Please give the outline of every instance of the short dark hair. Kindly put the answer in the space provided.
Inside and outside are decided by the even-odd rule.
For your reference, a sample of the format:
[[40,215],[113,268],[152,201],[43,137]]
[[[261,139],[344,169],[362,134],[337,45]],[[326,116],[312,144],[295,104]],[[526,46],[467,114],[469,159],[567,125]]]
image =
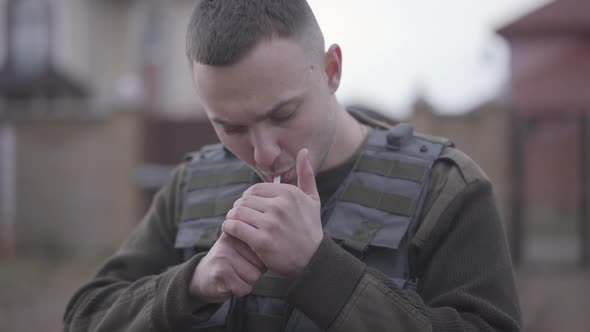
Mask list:
[[241,59],[262,40],[276,37],[283,38],[291,38],[311,43],[311,48],[324,50],[324,41],[319,26],[311,9],[306,0],[198,0],[188,25],[186,40],[186,50],[189,61],[209,65],[225,65],[235,63]]

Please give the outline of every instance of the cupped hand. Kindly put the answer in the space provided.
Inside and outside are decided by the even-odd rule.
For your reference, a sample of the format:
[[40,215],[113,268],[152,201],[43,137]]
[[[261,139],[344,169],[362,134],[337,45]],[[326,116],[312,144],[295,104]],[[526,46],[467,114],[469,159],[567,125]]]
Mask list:
[[233,295],[240,297],[244,296],[250,293],[254,285],[267,269],[264,264],[252,250],[242,241],[227,234],[222,233],[220,237],[215,243],[207,254],[204,256],[195,269],[191,282],[189,290],[192,295],[202,299],[209,303],[223,303]]
[[233,209],[228,212],[222,228],[223,232],[243,241],[260,258],[267,268],[288,278],[294,277],[306,266],[318,247],[323,238],[323,232],[321,222],[321,205],[314,174],[313,169],[310,163],[307,149],[303,149],[297,154],[296,169],[298,182],[297,186],[286,184],[260,183],[250,187],[234,205]]

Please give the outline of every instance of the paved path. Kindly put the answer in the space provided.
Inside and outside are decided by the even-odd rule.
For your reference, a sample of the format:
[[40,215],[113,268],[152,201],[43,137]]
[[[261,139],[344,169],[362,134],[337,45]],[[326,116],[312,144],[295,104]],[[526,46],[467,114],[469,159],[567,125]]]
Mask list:
[[523,315],[525,332],[559,332],[563,331],[574,332],[590,332],[590,271],[579,271],[569,265],[565,266],[555,265],[551,267],[535,268],[531,267],[519,269],[516,274]]

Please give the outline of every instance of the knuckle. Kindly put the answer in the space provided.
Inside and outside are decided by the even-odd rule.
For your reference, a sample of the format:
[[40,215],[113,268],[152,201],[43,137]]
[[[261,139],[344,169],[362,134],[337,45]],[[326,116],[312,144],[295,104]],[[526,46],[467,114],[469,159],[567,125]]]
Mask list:
[[284,220],[287,215],[286,209],[282,208],[280,210],[279,208],[276,212],[277,215],[279,220]]
[[224,282],[224,274],[220,269],[216,268],[214,268],[211,272],[211,277],[214,283],[216,284],[220,284]]
[[240,199],[240,206],[247,206],[251,204],[252,202],[252,196],[250,195],[246,195]]
[[247,271],[245,271],[244,275],[244,279],[247,283],[252,284],[256,283],[256,281],[260,278],[260,274],[257,267],[256,269],[253,265],[252,268]]
[[257,185],[255,184],[251,186],[243,192],[242,197],[246,196],[247,195],[251,195],[252,193],[253,188]]
[[231,235],[233,230],[234,230],[234,223],[230,218],[228,215],[228,219],[225,220],[222,225],[222,231]]
[[253,272],[252,278],[253,283],[254,283],[260,279],[263,273],[262,269],[256,267]]
[[246,217],[246,212],[244,207],[240,206],[239,206],[233,209],[233,219],[242,220]]
[[255,184],[248,190],[250,195],[258,195],[262,194],[262,188],[261,184],[257,183],[259,184]]
[[279,217],[279,219],[283,218],[287,215],[288,207],[288,203],[282,200],[278,200],[275,206],[275,211],[274,209],[275,214]]
[[239,235],[240,231],[240,229],[237,221],[230,219],[229,219],[224,222],[223,227],[222,227],[224,232],[230,235],[235,236]]
[[223,273],[229,263],[227,255],[225,251],[217,251],[211,253],[212,255],[208,265],[212,272],[219,273]]
[[225,216],[226,216],[226,219],[231,219],[232,217],[233,212],[235,208],[235,206],[233,207],[227,212]]
[[[277,231],[279,227],[277,222],[273,220],[268,221],[270,222],[265,223],[265,229],[268,233],[272,234],[275,234]],[[277,215],[280,219],[282,215],[282,212],[278,210]]]
[[255,245],[258,250],[263,251],[268,251],[272,245],[272,240],[269,236],[265,235],[266,236],[261,236],[257,238]]
[[242,286],[236,286],[233,291],[233,292],[236,296],[241,297],[248,295],[252,291],[253,287],[250,285],[246,285]]
[[234,208],[242,204],[243,198],[240,198],[236,200],[233,205]]

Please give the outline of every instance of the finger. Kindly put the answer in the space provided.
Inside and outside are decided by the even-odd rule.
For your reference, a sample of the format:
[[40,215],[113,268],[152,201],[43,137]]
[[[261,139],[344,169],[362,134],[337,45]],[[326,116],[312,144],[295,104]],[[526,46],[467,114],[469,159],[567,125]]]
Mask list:
[[242,198],[240,198],[236,200],[233,205],[234,208],[240,205],[242,200]]
[[273,198],[279,196],[277,189],[283,186],[271,183],[257,183],[252,186],[245,191],[242,196],[243,197],[248,195],[261,197],[268,198]]
[[243,281],[250,285],[253,285],[260,278],[262,274],[267,268],[259,268],[251,263],[239,254],[232,258],[231,264],[234,270],[240,278]]
[[227,279],[227,283],[222,288],[227,288],[232,294],[238,297],[242,297],[248,295],[252,291],[253,285],[248,283],[242,279],[239,275],[238,271],[232,266],[233,272]]
[[242,197],[234,202],[234,208],[241,206],[247,207],[255,210],[262,213],[266,212],[271,202],[269,202],[268,198],[263,198],[263,197],[244,194]]
[[314,172],[309,159],[309,151],[304,148],[299,151],[297,155],[296,166],[298,185],[299,189],[301,190],[309,196],[318,201],[320,200],[315,178]]
[[244,222],[253,227],[258,228],[263,224],[262,220],[265,218],[264,214],[258,211],[248,207],[243,206],[239,206],[231,209],[226,215],[226,219],[230,219],[237,220]]
[[216,290],[218,294],[218,297],[225,298],[232,294],[230,293],[232,293],[225,284],[219,284],[216,286],[217,288]]
[[265,264],[262,261],[247,244],[240,240],[225,233],[221,235],[227,236],[227,240],[237,253],[245,259],[251,264],[261,270],[265,270],[266,268]]
[[226,219],[222,225],[223,232],[242,241],[250,247],[255,249],[255,244],[259,242],[260,234],[256,228],[244,222],[238,220],[230,219]]

